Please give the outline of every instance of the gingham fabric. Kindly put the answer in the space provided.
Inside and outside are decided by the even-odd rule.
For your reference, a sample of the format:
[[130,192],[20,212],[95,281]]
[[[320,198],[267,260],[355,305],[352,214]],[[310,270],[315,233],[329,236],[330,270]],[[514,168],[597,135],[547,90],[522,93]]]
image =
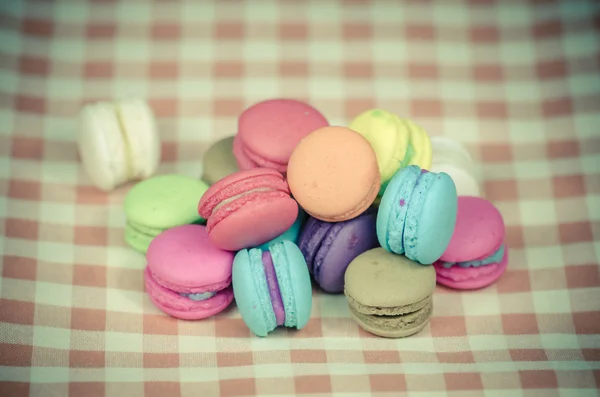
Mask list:
[[[301,1],[30,1],[3,0],[0,5],[0,200],[1,223],[0,344],[0,396],[170,397],[181,396],[400,396],[598,396],[600,377],[600,3],[569,1]],[[303,331],[280,329],[263,339],[250,335],[234,306],[212,319],[194,322],[178,321],[157,311],[143,291],[144,256],[125,246],[122,201],[131,184],[106,194],[92,187],[79,162],[75,139],[75,116],[85,102],[131,95],[147,98],[158,119],[164,149],[159,173],[177,172],[199,177],[203,152],[211,141],[236,133],[236,117],[250,104],[273,97],[292,97],[310,102],[336,124],[345,124],[361,111],[378,106],[414,120],[432,135],[447,135],[463,141],[479,164],[486,196],[500,208],[506,222],[510,259],[509,269],[496,285],[479,291],[460,292],[439,288],[434,293],[434,315],[424,331],[407,339],[390,340],[366,334],[350,318],[345,298],[315,292],[312,318]]]

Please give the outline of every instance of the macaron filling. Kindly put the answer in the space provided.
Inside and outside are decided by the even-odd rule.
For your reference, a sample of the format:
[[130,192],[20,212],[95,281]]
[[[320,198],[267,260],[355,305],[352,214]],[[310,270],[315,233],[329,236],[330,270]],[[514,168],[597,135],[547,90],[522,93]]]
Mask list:
[[213,297],[218,293],[216,292],[206,292],[202,293],[179,293],[180,296],[185,297],[194,301],[203,301],[209,299]]
[[282,243],[271,246],[270,248],[270,252],[273,262],[281,296],[285,313],[285,318],[284,325],[287,327],[296,327],[298,324],[298,316],[291,274],[290,275],[289,262],[286,253],[285,245]]
[[222,201],[212,208],[211,215],[215,214],[220,208],[224,206],[237,200],[244,199],[242,198],[250,196],[253,194],[263,192],[275,192],[279,190],[269,187],[263,187],[259,188],[255,188],[241,193],[230,197]]
[[500,262],[504,256],[505,246],[503,243],[499,248],[490,255],[481,259],[461,262],[452,262],[440,261],[439,266],[446,268],[450,268],[454,266],[457,266],[462,268],[477,267],[488,265]]
[[285,310],[274,265],[271,255],[269,251],[262,251],[262,262],[263,262],[266,280],[273,309],[276,319],[277,326],[282,326],[285,322]]

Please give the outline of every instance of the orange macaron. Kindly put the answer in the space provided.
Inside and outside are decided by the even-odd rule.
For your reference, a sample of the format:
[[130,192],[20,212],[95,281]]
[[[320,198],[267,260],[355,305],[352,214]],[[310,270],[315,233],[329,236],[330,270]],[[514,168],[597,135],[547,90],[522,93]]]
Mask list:
[[288,163],[287,180],[293,196],[304,210],[313,217],[328,222],[337,222],[355,218],[369,208],[377,196],[380,186],[380,175],[376,156],[369,142],[357,132],[345,127],[328,126],[317,129],[302,139],[293,152]]

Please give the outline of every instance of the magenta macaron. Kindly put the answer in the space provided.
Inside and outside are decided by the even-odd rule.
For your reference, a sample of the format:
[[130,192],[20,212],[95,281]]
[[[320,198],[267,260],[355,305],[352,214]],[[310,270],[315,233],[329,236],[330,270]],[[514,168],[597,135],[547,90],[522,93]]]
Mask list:
[[231,284],[234,253],[216,248],[210,241],[204,225],[183,225],[166,230],[153,239],[146,253],[147,263],[144,275],[146,290],[152,302],[162,311],[174,317],[186,320],[197,320],[209,317],[223,311],[234,299]]
[[237,161],[239,168],[243,170],[262,167],[276,170],[286,174],[288,161],[294,149],[303,138],[315,130],[328,125],[328,121],[318,110],[303,102],[291,99],[273,99],[256,103],[244,111],[238,119],[238,131],[233,143],[233,153]]
[[505,235],[505,226],[502,216],[497,208],[489,201],[479,197],[459,196],[458,201],[457,219],[454,231],[449,244],[443,255],[434,264],[437,276],[437,283],[447,287],[462,290],[469,290],[482,288],[490,285],[499,279],[506,269],[508,261],[508,249],[504,241]]

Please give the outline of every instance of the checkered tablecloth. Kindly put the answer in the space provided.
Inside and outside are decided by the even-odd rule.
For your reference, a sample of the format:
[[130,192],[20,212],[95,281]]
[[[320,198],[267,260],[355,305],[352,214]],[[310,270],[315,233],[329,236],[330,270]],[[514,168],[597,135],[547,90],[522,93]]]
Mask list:
[[[545,396],[598,396],[600,375],[600,4],[592,1],[387,1],[327,0],[301,1],[30,1],[2,0],[0,4],[0,327],[0,397],[99,396],[389,396]],[[345,124],[360,111],[377,106],[413,119],[432,135],[448,135],[464,142],[480,165],[486,197],[499,206],[507,225],[507,242],[511,250],[509,269],[496,285],[474,293],[436,289],[432,322],[417,336],[395,340],[374,337],[360,330],[349,317],[345,297],[315,293],[312,319],[302,332],[280,329],[263,339],[251,336],[234,307],[212,319],[195,322],[178,321],[159,312],[143,292],[144,257],[125,245],[122,201],[131,184],[106,195],[91,186],[79,163],[75,139],[75,116],[85,102],[129,95],[146,97],[156,113],[164,146],[160,173],[177,172],[199,177],[203,152],[210,142],[236,132],[236,118],[246,106],[269,97],[290,97],[309,101],[336,124]]]

